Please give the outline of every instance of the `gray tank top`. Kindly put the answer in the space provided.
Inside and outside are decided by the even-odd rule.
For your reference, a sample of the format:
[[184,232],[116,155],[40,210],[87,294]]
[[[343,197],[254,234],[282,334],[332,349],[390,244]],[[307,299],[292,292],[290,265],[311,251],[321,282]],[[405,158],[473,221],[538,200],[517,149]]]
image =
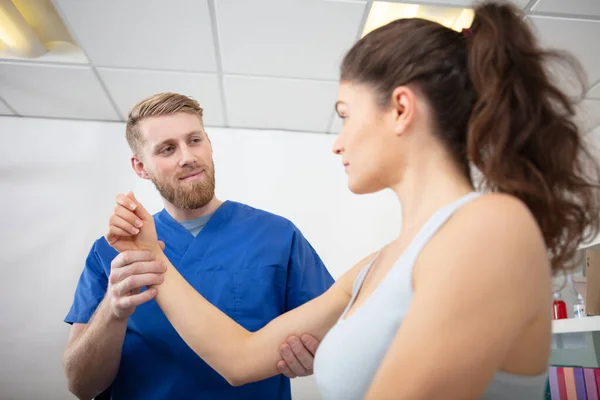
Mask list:
[[[363,399],[410,305],[413,294],[411,275],[414,263],[422,249],[458,208],[480,195],[477,193],[470,193],[437,211],[425,224],[382,281],[363,303],[349,318],[345,317],[349,309],[354,302],[365,277],[377,257],[360,272],[354,285],[352,298],[336,325],[326,334],[319,347],[314,360],[314,374],[317,385],[324,400],[344,400]],[[547,373],[537,376],[521,376],[498,371],[488,386],[482,398],[486,400],[528,400],[543,399],[547,380]],[[445,398],[453,399],[451,395]]]

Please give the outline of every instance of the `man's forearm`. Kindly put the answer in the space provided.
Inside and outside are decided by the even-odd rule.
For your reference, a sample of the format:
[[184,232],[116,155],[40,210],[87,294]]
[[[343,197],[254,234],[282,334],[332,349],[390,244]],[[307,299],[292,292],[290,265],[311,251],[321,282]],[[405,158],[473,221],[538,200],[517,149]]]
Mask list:
[[91,319],[84,332],[70,343],[64,355],[64,365],[70,391],[81,399],[90,399],[105,390],[113,381],[118,371],[127,325],[127,319],[117,319],[113,317],[105,300],[100,303],[96,312]]

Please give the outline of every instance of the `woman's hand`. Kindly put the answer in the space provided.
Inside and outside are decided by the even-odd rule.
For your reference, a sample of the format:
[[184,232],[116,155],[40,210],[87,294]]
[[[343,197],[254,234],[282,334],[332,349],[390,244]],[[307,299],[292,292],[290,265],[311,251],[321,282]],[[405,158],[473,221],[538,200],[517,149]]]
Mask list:
[[129,250],[146,250],[151,251],[154,255],[161,251],[153,218],[135,198],[132,192],[127,195],[121,194],[117,195],[116,200],[117,204],[109,221],[109,227],[105,237],[108,243],[119,252],[123,252]]

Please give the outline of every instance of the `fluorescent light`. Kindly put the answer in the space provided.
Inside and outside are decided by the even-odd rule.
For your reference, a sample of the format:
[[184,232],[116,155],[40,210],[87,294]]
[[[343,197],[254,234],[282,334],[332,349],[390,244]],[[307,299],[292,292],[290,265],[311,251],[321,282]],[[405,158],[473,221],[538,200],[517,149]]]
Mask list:
[[0,0],[0,39],[9,50],[19,56],[27,58],[38,57],[47,52],[47,50],[31,28],[30,28],[25,19],[11,0]]
[[420,18],[436,22],[456,31],[460,31],[464,28],[469,28],[472,22],[474,15],[473,9],[434,6],[414,4],[385,2],[377,1],[373,3],[363,31],[363,36],[376,29],[393,21],[398,19],[415,18]]
[[0,0],[0,40],[3,44],[5,49],[14,56],[25,58],[37,58],[45,54],[55,46],[66,43],[75,45],[73,40],[50,0]]

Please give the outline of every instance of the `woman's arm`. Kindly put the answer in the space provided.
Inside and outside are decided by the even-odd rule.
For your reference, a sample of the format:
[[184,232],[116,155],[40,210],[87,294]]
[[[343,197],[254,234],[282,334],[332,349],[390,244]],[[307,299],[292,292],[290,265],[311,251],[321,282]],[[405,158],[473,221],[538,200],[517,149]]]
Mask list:
[[[156,301],[184,341],[207,363],[233,385],[239,385],[264,379],[279,374],[276,363],[281,359],[280,346],[289,336],[296,335],[309,334],[320,340],[335,323],[347,305],[351,297],[353,283],[358,273],[370,260],[372,256],[365,258],[342,276],[327,292],[297,308],[278,317],[257,332],[249,332],[201,296],[179,273],[159,248],[152,216],[136,201],[135,211],[128,210],[124,205],[129,205],[132,199],[120,195],[117,200],[122,205],[115,208],[115,214],[119,218],[112,218],[107,239],[114,248],[129,250],[140,249],[152,251],[156,258],[167,266],[163,283],[157,286],[158,290]],[[143,225],[136,236],[129,233],[136,218],[143,220]],[[127,253],[121,253],[112,265],[118,266],[127,262]]]
[[202,297],[178,272],[164,256],[158,256],[160,260],[168,266],[164,281],[159,287],[156,301],[181,337],[200,357],[234,386],[260,380],[279,374],[277,363],[280,359],[280,345],[291,335],[299,336],[308,333],[320,341],[342,313],[350,298],[344,284],[338,281],[324,294],[278,317],[261,329],[253,333],[248,331]]
[[[415,292],[411,306],[374,379],[366,398],[370,400],[403,399],[419,400],[446,398],[479,399],[495,373],[502,368],[518,339],[532,322],[541,316],[550,318],[550,269],[542,237],[533,218],[522,203],[504,195],[487,195],[475,201],[457,213],[429,244],[416,262],[413,276]],[[549,349],[550,333],[548,320],[548,334],[539,338]],[[541,373],[547,364],[538,359],[540,371],[528,371],[529,374]]]

